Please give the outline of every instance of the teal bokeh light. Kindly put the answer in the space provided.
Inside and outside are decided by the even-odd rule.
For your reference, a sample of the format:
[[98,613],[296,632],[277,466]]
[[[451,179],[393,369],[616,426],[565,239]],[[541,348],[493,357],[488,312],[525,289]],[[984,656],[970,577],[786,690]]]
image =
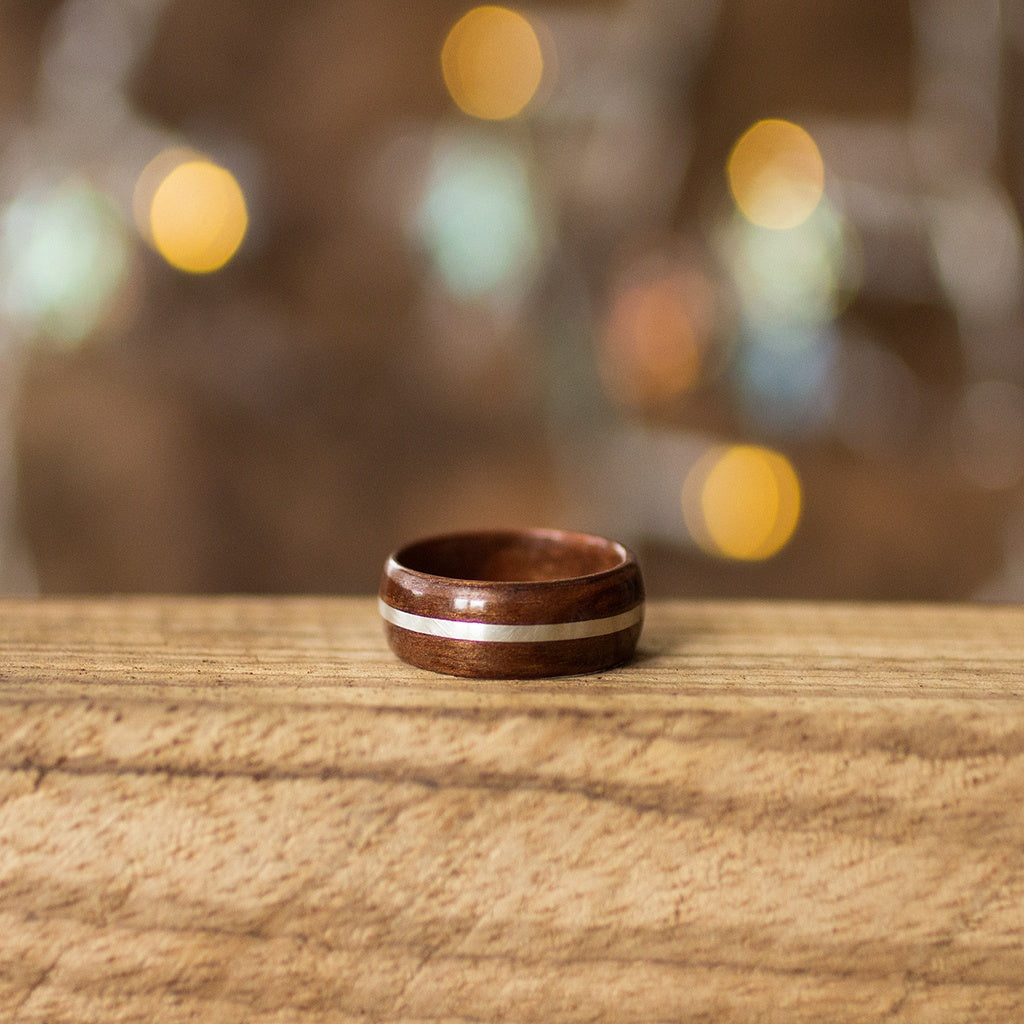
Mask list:
[[6,315],[32,334],[44,335],[66,344],[77,344],[91,332],[108,307],[124,277],[128,260],[128,241],[124,220],[106,195],[84,182],[67,182],[53,189],[23,192],[7,208],[0,223],[0,295]]
[[540,252],[539,233],[531,186],[524,162],[514,149],[497,143],[460,140],[442,147],[436,154],[429,173],[426,190],[415,218],[415,230],[446,286],[456,298],[469,300],[519,291],[531,278]]

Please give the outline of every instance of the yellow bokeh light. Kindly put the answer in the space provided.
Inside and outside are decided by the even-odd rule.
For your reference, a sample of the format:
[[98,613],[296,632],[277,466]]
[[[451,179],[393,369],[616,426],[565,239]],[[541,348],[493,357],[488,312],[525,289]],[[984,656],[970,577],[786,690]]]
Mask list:
[[167,176],[181,164],[195,160],[202,159],[202,155],[193,149],[183,146],[177,146],[163,150],[150,160],[139,174],[135,184],[132,201],[132,213],[137,230],[150,245],[155,247],[151,223],[151,212],[153,200],[156,191]]
[[765,228],[785,230],[799,226],[814,212],[824,194],[824,162],[815,140],[801,127],[787,120],[770,119],[757,122],[739,138],[728,157],[727,173],[730,190],[738,209],[750,222]]
[[784,455],[754,444],[711,448],[690,470],[683,487],[683,512],[688,529],[698,544],[710,553],[730,559],[756,561],[772,557],[788,543],[796,528],[801,511],[801,485],[793,466]]
[[229,261],[241,245],[248,227],[248,216],[244,195],[236,179],[227,169],[196,155],[175,161],[173,155],[158,157],[140,177],[140,185],[136,190],[136,207],[140,206],[140,195],[149,192],[150,179],[167,164],[171,165],[152,189],[148,217],[148,239],[168,263],[180,270],[200,274],[218,270]]
[[462,17],[449,32],[442,50],[442,71],[446,85],[454,101],[465,113],[482,119],[497,120],[513,117],[520,113],[534,96],[542,79],[544,67],[543,53],[536,33],[528,20],[519,13],[504,7],[488,5],[474,8]]

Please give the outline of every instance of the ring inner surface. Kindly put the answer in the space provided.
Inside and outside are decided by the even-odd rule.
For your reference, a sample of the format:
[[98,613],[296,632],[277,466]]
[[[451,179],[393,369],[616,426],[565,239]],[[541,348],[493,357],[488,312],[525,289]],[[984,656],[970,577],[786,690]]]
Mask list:
[[480,533],[437,538],[414,544],[402,550],[396,558],[400,565],[417,572],[446,578],[487,582],[539,582],[563,580],[600,573],[621,566],[626,559],[623,549],[614,543],[580,534],[555,535],[540,533]]

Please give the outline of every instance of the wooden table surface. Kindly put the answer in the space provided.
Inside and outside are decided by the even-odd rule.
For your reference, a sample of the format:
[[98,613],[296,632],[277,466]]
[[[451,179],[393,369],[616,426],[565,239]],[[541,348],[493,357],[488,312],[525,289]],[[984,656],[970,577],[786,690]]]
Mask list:
[[372,601],[362,598],[128,598],[0,602],[0,1021],[85,1022],[544,1022],[1018,1022],[1024,1020],[1024,608],[703,602],[653,604],[635,663],[603,675],[525,682],[459,680],[406,667],[388,653]]

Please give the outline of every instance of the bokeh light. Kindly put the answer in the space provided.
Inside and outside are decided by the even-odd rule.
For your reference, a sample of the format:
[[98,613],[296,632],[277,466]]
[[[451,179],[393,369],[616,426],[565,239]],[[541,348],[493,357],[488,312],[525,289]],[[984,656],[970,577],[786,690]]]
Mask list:
[[728,157],[727,173],[730,190],[737,206],[744,216],[754,224],[776,230],[791,229],[803,223],[817,207],[824,193],[824,164],[818,146],[805,129],[789,121],[778,119],[757,121],[739,138]]
[[749,320],[760,323],[813,325],[831,321],[857,287],[859,274],[852,258],[849,227],[835,209],[826,203],[820,203],[801,223],[786,231],[771,230],[743,220],[738,223],[729,246],[730,267],[744,313]]
[[757,445],[712,446],[693,466],[684,481],[682,496],[684,520],[693,539],[708,553],[730,559],[748,561],[765,560],[778,553],[791,539],[799,520],[802,502],[800,481],[790,461],[779,452]]
[[84,181],[68,181],[53,189],[24,192],[9,205],[0,224],[0,281],[4,312],[27,330],[67,344],[79,343],[92,331],[107,310],[125,276],[128,262],[128,240],[122,218],[108,197]]
[[599,364],[603,385],[612,399],[628,407],[643,408],[678,396],[694,388],[706,374],[715,310],[715,295],[712,283],[699,269],[665,260],[649,260],[632,269],[615,291],[601,337]]
[[747,426],[781,436],[809,436],[826,428],[832,404],[838,336],[835,320],[859,288],[861,277],[857,238],[844,217],[828,201],[821,201],[803,222],[785,231],[768,229],[737,215],[719,237],[721,257],[729,272],[737,299],[738,329],[733,370],[739,403]]
[[540,251],[539,230],[534,210],[533,195],[526,168],[518,152],[501,144],[479,139],[457,139],[440,147],[435,155],[423,198],[417,211],[414,230],[426,248],[448,290],[458,299],[471,299],[518,290],[530,278]]
[[541,46],[534,28],[523,15],[504,7],[487,5],[473,8],[453,26],[444,43],[441,60],[444,79],[451,97],[462,111],[474,117],[489,120],[501,120],[517,116],[534,97],[543,76],[544,60]]
[[149,160],[136,179],[132,197],[132,215],[137,230],[149,245],[156,248],[151,223],[153,200],[158,189],[167,177],[182,164],[203,159],[202,154],[187,146],[173,146],[163,150]]
[[227,169],[187,151],[174,150],[160,155],[140,175],[135,194],[136,217],[148,206],[148,229],[143,234],[170,265],[184,271],[197,274],[213,272],[221,268],[235,255],[245,236],[248,226],[248,214],[244,194],[236,179]]

